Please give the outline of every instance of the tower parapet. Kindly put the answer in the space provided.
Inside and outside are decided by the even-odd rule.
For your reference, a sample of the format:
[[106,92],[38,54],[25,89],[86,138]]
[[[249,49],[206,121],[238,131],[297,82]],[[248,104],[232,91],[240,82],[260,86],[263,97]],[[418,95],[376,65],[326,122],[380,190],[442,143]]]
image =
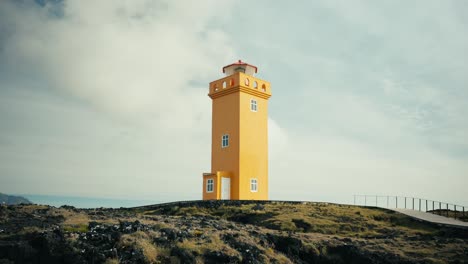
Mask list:
[[267,99],[271,96],[270,83],[266,81],[244,73],[240,72],[234,72],[233,74],[220,79],[214,81],[210,83],[209,88],[209,95],[212,99],[227,94],[238,91],[232,88],[243,88],[243,91],[247,93],[251,93],[254,95]]

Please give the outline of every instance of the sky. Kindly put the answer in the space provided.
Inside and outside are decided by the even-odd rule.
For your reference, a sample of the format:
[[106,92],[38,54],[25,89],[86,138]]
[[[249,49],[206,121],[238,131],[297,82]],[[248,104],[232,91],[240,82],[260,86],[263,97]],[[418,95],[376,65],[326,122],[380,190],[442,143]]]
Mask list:
[[468,22],[468,1],[370,1],[218,1],[118,0],[84,1],[75,0],[49,1],[0,1],[0,193],[66,195],[111,198],[184,200],[201,198],[202,173],[210,170],[211,140],[211,100],[207,95],[209,82],[223,77],[221,68],[240,59],[258,67],[257,77],[271,82],[272,96],[269,101],[269,181],[270,199],[351,202],[354,194],[396,195],[418,197],[468,205]]

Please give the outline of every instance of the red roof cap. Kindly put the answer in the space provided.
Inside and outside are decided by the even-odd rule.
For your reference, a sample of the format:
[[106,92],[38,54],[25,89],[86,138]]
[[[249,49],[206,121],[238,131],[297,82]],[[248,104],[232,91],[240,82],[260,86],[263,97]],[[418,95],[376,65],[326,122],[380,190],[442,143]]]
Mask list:
[[229,65],[223,67],[223,73],[225,73],[225,69],[228,67],[236,65],[250,66],[254,68],[255,69],[255,73],[257,73],[258,70],[256,66],[243,62],[239,59],[238,62],[233,63]]

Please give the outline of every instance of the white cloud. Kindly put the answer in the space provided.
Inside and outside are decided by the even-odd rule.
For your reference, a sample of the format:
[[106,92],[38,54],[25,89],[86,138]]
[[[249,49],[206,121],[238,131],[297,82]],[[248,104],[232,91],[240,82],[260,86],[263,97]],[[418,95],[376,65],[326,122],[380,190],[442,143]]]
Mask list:
[[[350,4],[325,1],[294,5],[268,2],[238,3],[207,1],[192,2],[178,1],[100,1],[90,5],[80,1],[64,1],[63,16],[51,16],[47,8],[0,4],[0,33],[0,60],[7,62],[0,67],[13,74],[0,76],[21,87],[37,80],[35,87],[53,87],[64,101],[48,99],[37,105],[40,89],[29,96],[5,104],[3,117],[13,129],[0,137],[5,162],[2,171],[14,174],[15,178],[4,178],[3,182],[19,191],[35,169],[43,178],[34,179],[34,186],[41,186],[43,193],[52,190],[46,185],[52,181],[64,191],[91,195],[102,192],[100,186],[113,186],[102,195],[122,195],[134,193],[156,197],[163,192],[171,192],[173,182],[182,183],[176,193],[199,199],[200,174],[210,167],[210,100],[206,95],[208,82],[221,76],[220,67],[242,54],[241,58],[260,66],[260,77],[272,82],[273,95],[269,104],[270,189],[273,199],[302,199],[351,201],[353,193],[417,195],[429,198],[466,202],[463,188],[466,184],[468,145],[466,51],[468,40],[464,5],[437,1],[413,2],[378,2],[360,1]],[[33,157],[27,152],[31,144],[42,151],[40,157]],[[70,111],[70,103],[62,98],[79,98],[75,111]],[[78,179],[73,189],[66,187],[73,178]],[[36,130],[40,132],[33,136],[25,130]],[[16,166],[27,162],[31,168]]]
[[287,136],[283,128],[281,128],[275,120],[271,118],[268,118],[268,129],[269,151],[269,158],[272,159],[279,158],[283,157],[284,152],[287,148],[288,142],[289,141]]
[[[14,92],[6,95],[13,96],[33,82],[35,90],[30,96],[7,103],[8,109],[18,119],[11,124],[16,128],[23,119],[36,120],[44,115],[57,117],[25,125],[29,129],[46,130],[31,141],[40,151],[41,155],[32,159],[27,150],[30,137],[25,130],[1,137],[6,141],[14,141],[15,145],[1,151],[8,164],[2,164],[3,188],[10,192],[30,192],[92,195],[137,196],[146,195],[154,197],[166,193],[172,193],[170,185],[181,180],[187,183],[179,187],[180,196],[197,198],[201,190],[192,188],[199,185],[203,168],[209,168],[210,99],[206,96],[208,81],[221,77],[220,68],[234,58],[229,36],[220,27],[225,16],[219,10],[229,10],[230,1],[202,1],[193,6],[193,2],[154,1],[140,0],[136,1],[100,1],[92,4],[81,1],[64,1],[60,17],[50,13],[58,7],[49,3],[46,7],[2,1],[0,12],[0,22],[9,33],[0,38],[0,57],[7,65],[8,74],[19,76],[2,86]],[[45,106],[35,102],[40,93],[48,93],[44,86],[53,88],[66,98],[77,98],[81,101],[74,114],[70,114],[70,105],[47,98]],[[61,132],[55,133],[49,128],[58,126]],[[20,167],[27,162],[30,166]],[[16,180],[10,177],[16,173]]]
[[46,8],[12,8],[13,19],[16,26],[14,34],[5,44],[4,53],[8,61],[18,62],[20,67],[24,65],[34,65],[35,70],[40,70],[46,80],[54,86],[107,110],[122,113],[137,113],[156,112],[183,118],[180,112],[189,113],[186,118],[190,119],[194,105],[200,101],[202,91],[190,84],[190,80],[205,80],[214,76],[213,69],[218,69],[222,62],[232,59],[233,51],[226,36],[219,27],[213,26],[212,21],[218,19],[218,10],[229,7],[229,2],[203,1],[195,8],[187,3],[164,1],[101,1],[91,4],[85,4],[80,1],[66,1],[63,5],[63,17],[59,18],[48,16]]

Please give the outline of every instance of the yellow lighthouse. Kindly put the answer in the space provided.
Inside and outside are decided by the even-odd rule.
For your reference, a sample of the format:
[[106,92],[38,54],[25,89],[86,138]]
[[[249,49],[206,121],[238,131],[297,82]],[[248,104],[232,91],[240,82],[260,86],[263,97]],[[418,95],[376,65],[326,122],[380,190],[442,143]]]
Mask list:
[[240,61],[223,67],[224,77],[209,84],[209,96],[212,100],[212,132],[211,173],[203,173],[203,200],[220,199],[245,200],[268,200],[268,100],[271,95],[269,82],[253,77],[257,72],[257,67]]

